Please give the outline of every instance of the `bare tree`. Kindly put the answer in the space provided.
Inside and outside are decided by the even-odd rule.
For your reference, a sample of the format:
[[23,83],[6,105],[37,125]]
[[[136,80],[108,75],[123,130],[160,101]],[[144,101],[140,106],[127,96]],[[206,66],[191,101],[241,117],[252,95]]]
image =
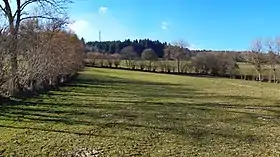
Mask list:
[[270,75],[269,80],[271,83],[271,71],[273,76],[273,81],[275,82],[277,80],[276,75],[276,71],[277,65],[279,62],[279,55],[277,51],[277,38],[276,40],[268,39],[266,42],[267,59],[267,62],[270,66]]
[[114,62],[114,58],[113,58],[112,54],[109,54],[107,53],[103,56],[105,57],[107,66],[109,66],[111,68],[112,67]]
[[180,65],[181,61],[185,58],[187,57],[188,52],[190,52],[188,48],[186,47],[188,47],[188,43],[183,40],[178,40],[177,42],[176,40],[170,48],[170,55],[171,59],[172,59],[176,60],[177,64],[177,70],[179,74],[181,72]]
[[[6,0],[2,0],[0,4],[0,13],[3,14],[8,24],[9,35],[10,41],[7,47],[8,47],[9,60],[11,69],[10,84],[9,83],[10,94],[15,96],[18,92],[19,87],[18,66],[18,58],[19,32],[21,24],[24,20],[33,19],[41,19],[39,18],[48,19],[52,19],[50,20],[58,19],[62,16],[59,16],[66,13],[64,12],[66,4],[70,2],[70,0],[16,0],[12,1]],[[30,10],[29,7],[36,8],[36,14],[34,10]],[[15,5],[15,9],[11,6]]]
[[275,45],[275,52],[278,57],[280,54],[280,36],[279,36],[274,39]]
[[127,67],[130,68],[134,69],[136,65],[135,66],[135,61],[138,57],[136,52],[135,52],[133,47],[131,46],[126,46],[128,47],[124,47],[121,51],[120,54],[122,59],[125,60],[126,64]]
[[196,72],[204,74],[220,75],[221,76],[230,75],[232,76],[236,70],[237,69],[239,68],[236,62],[236,61],[232,55],[228,53],[218,52],[204,52],[206,53],[201,52],[197,54],[197,56],[192,58],[192,64],[194,67]]
[[112,53],[113,63],[116,68],[120,67],[119,66],[121,61],[120,58],[120,54],[116,53],[114,53],[113,55]]
[[94,66],[92,67],[96,66],[97,62],[98,59],[100,54],[97,52],[88,52],[86,55],[86,61],[88,65],[89,63],[89,66]]
[[258,75],[258,80],[261,81],[262,81],[261,74],[263,64],[267,63],[266,62],[266,59],[264,54],[263,53],[264,48],[263,41],[258,39],[253,42],[251,46],[251,51],[247,52],[245,56],[246,61],[251,64],[252,64],[254,68]]
[[171,58],[171,45],[167,45],[166,47],[165,45],[164,52],[164,58],[163,56],[164,60],[170,60]]
[[[6,45],[7,43],[5,42],[6,36],[5,38],[4,32],[1,32],[0,37],[0,86],[1,88],[3,84],[7,81],[8,77],[7,72],[8,72],[8,68],[6,58],[5,60],[6,56]],[[0,87],[0,92],[2,91]],[[2,93],[0,93],[0,94],[4,94]],[[1,95],[0,97],[1,99]]]
[[166,72],[170,73],[172,71],[174,72],[175,71],[174,68],[173,64],[168,60],[174,59],[173,58],[173,54],[172,56],[173,51],[173,47],[170,43],[169,45],[165,46],[164,51],[164,59],[163,63],[164,61],[163,65]]
[[[62,29],[64,24],[59,21],[41,21],[41,22],[36,19],[30,19],[22,22],[18,33],[17,42],[18,44],[16,48],[18,52],[17,53],[18,72],[17,73],[18,81],[18,85],[17,89],[21,92],[32,92],[35,90],[43,90],[51,87],[55,87],[61,83],[63,83],[68,80],[72,77],[76,75],[77,71],[82,68],[83,56],[84,48],[82,43],[75,34],[69,32]],[[5,83],[2,87],[4,91],[9,90],[9,84],[6,88],[7,81],[5,79]],[[2,52],[9,52],[9,47],[4,45],[4,49],[8,50]],[[11,35],[7,34],[4,37],[9,39]],[[6,54],[4,61],[9,59]],[[6,43],[10,44],[9,42]]]
[[[70,77],[75,75],[78,70],[82,68],[83,54],[83,47],[82,42],[78,39],[76,35],[59,29],[53,30],[48,29],[50,28],[44,28],[41,26],[39,26],[40,32],[33,33],[33,35],[30,33],[25,34],[24,43],[20,48],[21,50],[25,48],[23,46],[25,46],[28,52],[22,51],[20,56],[24,57],[27,64],[19,64],[20,69],[24,69],[24,67],[21,67],[27,65],[27,70],[26,75],[22,74],[21,78],[28,75],[27,81],[32,80],[36,80],[40,87],[36,86],[36,88],[40,88],[43,89],[49,86],[56,86],[60,83],[64,83],[65,81],[69,80]],[[20,84],[25,84],[23,79],[22,83]]]
[[104,67],[105,59],[105,54],[103,52],[99,52],[98,55],[98,62],[100,67]]
[[159,62],[158,60],[158,65],[160,69],[161,72],[165,72],[165,66],[166,62],[164,60],[160,60]]
[[232,76],[232,75],[236,74],[236,70],[240,69],[239,68],[239,67],[234,56],[232,54],[225,52],[221,52],[223,53],[213,53],[213,56],[214,54],[216,58],[218,65],[217,63],[219,70],[219,75],[228,75]]
[[158,57],[156,53],[155,54],[154,50],[149,48],[150,49],[147,49],[143,50],[142,55],[141,53],[141,57],[144,61],[145,60],[149,61],[149,65],[148,68],[150,72],[152,69],[152,63],[158,59]]
[[144,68],[145,70],[146,64],[145,60],[140,60],[139,62],[138,60],[138,65],[141,71],[142,70],[143,72]]
[[[280,60],[280,36],[278,36],[274,39],[275,49],[275,54],[277,57],[277,61],[279,64]],[[275,79],[276,82],[278,82],[277,76]],[[277,65],[276,68],[278,67]]]

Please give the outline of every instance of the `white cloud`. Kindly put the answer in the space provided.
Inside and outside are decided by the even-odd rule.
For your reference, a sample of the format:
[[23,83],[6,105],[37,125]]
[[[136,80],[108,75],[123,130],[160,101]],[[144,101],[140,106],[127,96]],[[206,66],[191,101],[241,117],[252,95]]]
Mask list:
[[68,27],[75,32],[80,38],[84,37],[86,41],[95,41],[99,40],[99,31],[101,31],[101,40],[105,41],[106,40],[123,40],[130,37],[134,35],[131,32],[126,26],[122,24],[120,20],[110,14],[89,13],[85,14],[79,15],[75,15],[71,16],[72,18],[75,22]]
[[89,38],[88,34],[92,34],[92,32],[91,27],[89,22],[85,20],[78,20],[73,23],[69,25],[69,28],[73,31],[80,37]]
[[169,24],[167,22],[163,22],[161,23],[161,27],[163,30],[167,30],[169,28]]
[[194,44],[190,44],[188,48],[191,50],[202,50],[204,49],[199,46]]
[[90,24],[86,21],[84,20],[79,20],[77,21],[73,22],[75,23],[70,24],[69,28],[73,31],[78,32],[88,29]]
[[99,8],[99,13],[106,13],[108,11],[108,7],[102,6]]

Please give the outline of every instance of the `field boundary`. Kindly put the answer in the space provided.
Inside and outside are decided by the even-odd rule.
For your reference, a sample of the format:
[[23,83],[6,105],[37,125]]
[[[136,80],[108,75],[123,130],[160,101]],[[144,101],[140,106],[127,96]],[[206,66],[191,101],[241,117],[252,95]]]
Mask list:
[[135,69],[121,67],[117,67],[101,66],[93,66],[85,65],[85,67],[100,68],[113,69],[124,70],[131,71],[144,72],[148,73],[165,74],[181,76],[185,76],[200,77],[217,78],[222,78],[235,79],[247,81],[256,81],[260,82],[275,83],[279,84],[278,80],[274,82],[274,80],[271,80],[271,82],[269,82],[269,79],[265,78],[264,77],[261,81],[257,80],[257,76],[253,75],[213,75],[209,74],[193,73],[180,73],[176,72],[156,71],[143,70],[135,68]]

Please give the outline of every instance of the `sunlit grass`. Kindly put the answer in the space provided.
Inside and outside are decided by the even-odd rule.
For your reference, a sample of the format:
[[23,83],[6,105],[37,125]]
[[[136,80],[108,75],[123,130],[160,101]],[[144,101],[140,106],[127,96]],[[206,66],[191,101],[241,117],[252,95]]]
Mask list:
[[60,91],[52,91],[39,97],[22,101],[8,103],[1,106],[0,123],[0,156],[65,156],[84,148],[95,151],[106,156],[206,156],[278,156],[280,152],[280,108],[279,104],[280,98],[280,85],[275,84],[217,78],[202,78],[117,70],[94,68],[87,68],[73,83],[60,89]]

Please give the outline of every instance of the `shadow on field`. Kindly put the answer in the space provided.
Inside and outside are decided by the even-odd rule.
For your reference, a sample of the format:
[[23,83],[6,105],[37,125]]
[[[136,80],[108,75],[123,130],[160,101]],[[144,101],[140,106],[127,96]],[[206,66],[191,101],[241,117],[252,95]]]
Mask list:
[[[249,143],[257,142],[261,142],[264,137],[249,132],[245,134],[233,126],[237,124],[246,127],[252,127],[263,124],[263,120],[258,118],[263,116],[262,114],[236,110],[231,109],[240,109],[251,108],[247,106],[232,104],[206,103],[190,103],[186,100],[199,99],[207,99],[207,95],[201,91],[186,87],[179,84],[161,83],[138,81],[113,77],[95,75],[95,78],[80,78],[69,85],[63,88],[58,92],[51,92],[47,93],[48,97],[41,97],[37,98],[32,101],[13,101],[0,106],[0,120],[22,123],[28,123],[28,126],[16,125],[0,124],[0,127],[14,129],[27,129],[39,131],[54,132],[81,135],[90,136],[113,137],[122,137],[121,133],[124,130],[136,131],[137,130],[145,130],[170,134],[193,140],[195,143],[208,142],[215,138],[228,138]],[[91,132],[91,130],[58,129],[48,126],[57,124],[63,124],[65,129],[80,125],[91,127],[92,125],[99,130],[106,129],[113,129],[115,132],[109,134]],[[280,115],[280,106],[263,107],[251,106],[252,109],[270,110]],[[232,96],[231,99],[242,99],[250,101],[258,98],[250,97],[238,97]],[[47,127],[37,126],[42,123],[46,123]],[[167,101],[172,99],[181,101],[176,102]],[[138,140],[131,137],[123,137],[132,140]],[[219,95],[214,97],[219,100]],[[272,122],[279,124],[276,120]],[[274,119],[279,117],[271,117]]]
[[[95,136],[111,138],[117,137],[116,136],[100,134],[95,134],[90,132],[86,133],[80,132],[70,131],[66,130],[52,129],[43,128],[33,127],[16,126],[1,125],[0,123],[0,127],[2,128],[17,129],[22,129],[26,130],[24,129],[39,131],[52,132],[56,133],[60,133],[73,134],[81,136]],[[133,138],[129,137],[124,137],[124,136],[122,137],[128,140],[134,140]]]

